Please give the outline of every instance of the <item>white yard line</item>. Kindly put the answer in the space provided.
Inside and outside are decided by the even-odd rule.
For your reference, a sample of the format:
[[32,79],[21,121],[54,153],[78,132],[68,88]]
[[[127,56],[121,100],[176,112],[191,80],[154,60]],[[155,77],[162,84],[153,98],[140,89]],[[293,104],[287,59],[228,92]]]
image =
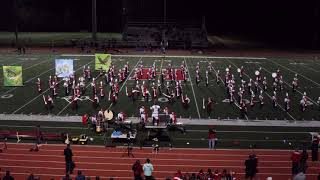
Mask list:
[[276,66],[280,66],[289,71],[295,74],[297,74],[307,80],[308,80],[313,83],[319,86],[320,86],[320,84],[309,78],[301,74],[286,67],[272,60],[268,59],[267,60],[271,62],[273,62],[271,63],[278,65]]
[[[313,103],[319,106],[320,105],[316,102],[312,100],[313,99],[307,96],[308,99]],[[270,74],[272,74],[270,71],[265,68],[261,66],[262,68],[263,69]],[[283,81],[287,86],[292,87],[292,85],[291,85],[285,81]],[[301,93],[297,88],[296,90],[299,94],[303,95],[302,91]]]
[[197,111],[199,119],[201,119],[200,113],[196,97],[195,92],[193,86],[191,75],[190,69],[188,67],[186,59],[184,57],[184,61],[186,65],[187,71],[188,69],[188,73],[190,80],[191,86],[194,98]]
[[[40,97],[45,93],[51,89],[49,88],[48,88],[40,94],[29,101],[17,109],[10,114],[14,114],[16,113],[23,108],[35,100]],[[86,66],[94,61],[91,61],[86,64],[84,65]],[[82,66],[77,69],[76,70],[76,71],[80,70],[83,66]],[[61,80],[60,80],[59,83],[63,81]]]
[[[288,116],[293,120],[296,120],[290,113],[285,111],[285,110],[279,103],[278,105],[281,109],[282,111],[286,112]],[[229,60],[227,60],[227,61],[237,68],[239,68],[239,67]],[[265,93],[271,100],[272,98],[266,91]],[[250,76],[245,73],[243,74],[248,77],[250,79],[252,79]],[[259,84],[258,86],[262,89]]]
[[34,67],[44,63],[49,62],[45,60],[41,62],[33,65],[24,69],[25,70],[27,70]]

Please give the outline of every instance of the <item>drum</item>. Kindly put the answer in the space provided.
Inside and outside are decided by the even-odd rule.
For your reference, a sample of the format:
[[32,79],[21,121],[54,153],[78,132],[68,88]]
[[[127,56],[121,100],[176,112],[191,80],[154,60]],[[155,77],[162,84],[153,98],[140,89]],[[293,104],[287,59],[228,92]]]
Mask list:
[[113,119],[114,115],[112,111],[110,110],[106,110],[104,113],[105,121],[111,121]]
[[96,131],[97,133],[101,133],[101,126],[99,125],[96,126]]

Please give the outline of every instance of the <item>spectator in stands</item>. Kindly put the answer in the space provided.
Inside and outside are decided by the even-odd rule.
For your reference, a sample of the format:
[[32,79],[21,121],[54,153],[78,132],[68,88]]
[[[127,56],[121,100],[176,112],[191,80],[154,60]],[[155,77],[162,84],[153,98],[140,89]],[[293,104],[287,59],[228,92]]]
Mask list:
[[[97,176],[96,175],[95,180],[100,180],[100,178],[101,177]],[[110,179],[111,179],[111,178],[110,177]]]
[[254,154],[251,154],[247,160],[245,160],[245,178],[251,180],[254,178],[257,172],[258,159],[257,158]]
[[71,148],[70,149],[70,144],[67,144],[67,146],[64,150],[65,161],[66,165],[66,172],[67,174],[70,173],[72,174],[73,172],[72,164],[73,164],[72,158],[73,154]]
[[143,166],[144,175],[146,180],[150,180],[153,179],[152,174],[152,173],[154,169],[152,164],[151,163],[150,159],[147,159],[145,164]]
[[215,170],[214,175],[213,173],[214,179],[220,179],[221,177],[221,175],[218,170]]
[[6,171],[6,173],[4,177],[3,176],[2,180],[14,180],[13,176],[10,175],[10,171]]
[[214,149],[215,147],[216,134],[216,130],[212,128],[210,129],[209,130],[208,136],[209,144],[209,149]]
[[292,165],[292,175],[294,175],[298,173],[299,169],[299,164],[301,160],[301,155],[299,151],[298,150],[297,148],[294,152],[293,151],[291,155]]
[[192,173],[190,178],[188,179],[191,180],[196,180],[197,178],[195,173]]
[[174,179],[179,180],[183,179],[183,175],[181,171],[182,170],[177,170],[177,171],[174,175]]
[[207,171],[206,175],[206,179],[211,180],[212,180],[214,176],[211,169],[209,168]]
[[139,160],[138,160],[133,164],[132,169],[134,175],[134,179],[137,180],[142,180],[142,178],[141,174],[143,173],[143,169],[141,164]]
[[221,180],[232,180],[232,175],[228,172],[226,171],[228,170],[224,169],[221,175]]
[[66,173],[66,175],[61,179],[64,180],[72,180],[72,179],[68,173]]
[[76,180],[85,180],[85,176],[81,174],[83,173],[79,170],[78,169],[77,175],[75,179]]
[[205,175],[202,169],[200,169],[199,173],[198,173],[196,178],[201,180],[205,179]]

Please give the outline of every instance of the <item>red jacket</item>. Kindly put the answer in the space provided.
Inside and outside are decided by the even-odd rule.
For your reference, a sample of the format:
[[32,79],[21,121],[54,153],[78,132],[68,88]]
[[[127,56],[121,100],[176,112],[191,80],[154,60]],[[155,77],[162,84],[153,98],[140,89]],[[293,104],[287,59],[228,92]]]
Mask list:
[[210,139],[215,139],[216,137],[216,132],[209,132],[208,137]]
[[299,163],[301,159],[301,153],[296,151],[291,154],[291,158],[292,162]]
[[134,175],[141,175],[143,173],[143,169],[141,164],[135,163],[132,167],[132,169],[134,173]]

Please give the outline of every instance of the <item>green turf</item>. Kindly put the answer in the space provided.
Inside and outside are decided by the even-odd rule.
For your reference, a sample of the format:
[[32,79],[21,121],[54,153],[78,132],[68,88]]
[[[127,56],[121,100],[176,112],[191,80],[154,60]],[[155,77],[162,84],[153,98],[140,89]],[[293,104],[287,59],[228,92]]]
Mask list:
[[[202,77],[205,77],[205,70],[210,60],[215,70],[220,70],[223,76],[226,66],[231,65],[237,80],[239,79],[236,69],[241,66],[245,67],[246,76],[244,76],[244,80],[254,79],[254,71],[261,67],[263,76],[267,76],[269,87],[266,93],[271,96],[271,73],[279,69],[283,75],[284,81],[290,84],[295,73],[299,73],[299,91],[291,94],[291,88],[284,82],[284,87],[289,91],[292,101],[291,110],[287,113],[279,109],[273,110],[270,98],[265,94],[265,105],[261,110],[257,105],[253,109],[249,107],[248,119],[253,120],[257,119],[288,120],[319,120],[320,112],[319,106],[315,103],[303,113],[299,111],[299,106],[298,102],[302,96],[299,92],[305,92],[314,102],[319,95],[320,81],[319,75],[320,61],[315,59],[270,58],[264,59],[205,58],[187,57],[116,57],[111,58],[117,68],[121,68],[128,60],[131,71],[140,62],[146,67],[151,67],[154,62],[158,69],[165,69],[169,63],[174,67],[178,68],[185,60],[191,76],[189,81],[183,83],[183,92],[189,96],[191,100],[190,108],[186,110],[182,106],[180,100],[172,104],[160,103],[161,107],[167,106],[175,111],[178,117],[196,119],[200,117],[204,119],[208,118],[207,112],[202,109],[202,98],[213,97],[216,103],[210,118],[235,119],[240,117],[238,108],[234,105],[222,102],[226,97],[226,90],[222,83],[216,85],[214,71],[210,76],[210,86],[206,89],[203,78],[199,86],[195,85],[195,64],[200,63]],[[67,57],[58,55],[29,54],[25,55],[1,54],[0,59],[0,65],[23,65],[23,77],[25,82],[23,87],[3,87],[2,68],[0,68],[0,113],[15,114],[46,114],[50,113],[43,107],[42,94],[47,95],[47,82],[49,75],[54,75],[54,59],[59,58],[69,58],[76,59],[74,63],[77,76],[82,74],[81,67],[86,64],[93,68],[94,56]],[[308,132],[318,132],[319,128],[313,127],[306,128],[296,127],[248,127],[226,126],[217,126],[219,142],[219,147],[247,148],[255,144],[259,148],[292,148],[282,141],[288,139],[294,147],[299,146],[304,142],[308,142],[310,138]],[[208,126],[187,126],[187,133],[169,132],[173,145],[177,147],[207,147],[207,132]],[[129,116],[138,116],[138,109],[141,105],[152,106],[152,102],[145,102],[138,100],[134,102],[129,102],[125,94],[125,88],[134,86],[135,81],[129,80],[119,85],[121,89],[117,105],[112,105],[105,99],[101,101],[101,107],[105,109],[109,107],[116,112],[123,111]],[[69,132],[77,135],[84,132],[94,137],[97,144],[103,144],[104,138],[83,128],[81,124],[75,123],[40,122],[41,126],[48,132]],[[60,85],[60,91],[53,110],[51,114],[71,115],[88,113],[92,114],[98,111],[91,106],[91,101],[80,101],[78,111],[73,111],[66,101],[60,98],[64,96],[62,87]],[[33,130],[37,122],[0,121],[0,130]],[[35,83],[38,76],[43,80],[45,92],[41,94],[37,92]],[[277,92],[280,105],[283,106],[285,91]],[[91,96],[91,89],[89,85],[86,96]],[[1,97],[9,94],[14,96],[6,99]],[[93,77],[97,76],[98,72],[94,72]],[[146,82],[149,86],[152,82]],[[98,81],[103,80],[99,77]]]
[[[201,74],[205,78],[205,69],[210,61],[216,71],[219,69],[223,76],[226,67],[230,64],[235,72],[236,80],[239,81],[239,77],[235,71],[239,66],[244,66],[247,76],[244,76],[244,80],[254,79],[254,73],[259,67],[263,67],[261,73],[267,77],[269,88],[264,94],[265,102],[265,106],[261,109],[257,104],[254,108],[248,107],[248,118],[253,120],[257,119],[266,120],[264,119],[311,120],[318,120],[320,115],[320,109],[316,102],[317,97],[319,96],[320,80],[319,75],[320,61],[309,59],[303,60],[299,60],[305,64],[289,64],[294,63],[298,60],[279,58],[257,59],[253,59],[209,58],[205,59],[185,57],[117,57],[112,58],[114,63],[117,68],[121,68],[128,60],[131,70],[140,62],[146,67],[151,67],[154,62],[158,69],[165,69],[170,62],[173,67],[178,68],[183,61],[186,61],[191,76],[189,81],[182,83],[184,94],[188,94],[191,100],[190,106],[187,110],[182,107],[180,99],[173,104],[165,103],[159,103],[162,108],[166,106],[176,111],[178,117],[187,118],[208,118],[208,114],[202,107],[202,98],[213,97],[215,104],[210,118],[219,119],[236,119],[240,117],[239,109],[235,105],[222,102],[226,97],[226,90],[223,84],[216,85],[214,71],[210,76],[210,81],[209,88],[205,87],[204,78],[197,87],[195,83],[195,68],[197,63],[200,62]],[[70,57],[62,57],[58,55],[0,55],[0,63],[3,65],[23,65],[23,70],[24,87],[8,87],[0,86],[0,97],[12,93],[13,97],[6,99],[0,98],[0,113],[31,114],[49,114],[43,107],[42,94],[48,94],[47,87],[47,80],[50,75],[54,75],[54,60],[57,58],[72,58],[77,60],[74,61],[77,77],[82,74],[81,67],[86,64],[93,68],[93,63],[94,57],[90,56]],[[124,111],[128,117],[138,116],[138,108],[142,105],[152,106],[153,102],[145,102],[138,100],[134,102],[130,102],[125,94],[125,87],[130,88],[135,85],[135,81],[129,80],[124,83],[120,84],[121,89],[118,102],[116,105],[111,106],[109,101],[106,99],[101,100],[101,107],[105,109],[110,107],[116,112]],[[275,72],[278,68],[281,72],[285,81],[284,85],[286,90],[277,93],[280,106],[284,106],[283,100],[287,89],[292,99],[291,110],[287,113],[280,108],[273,110],[271,103],[271,98],[267,96],[272,96],[271,82],[272,84],[271,72]],[[69,115],[89,113],[94,113],[98,111],[93,109],[90,101],[81,101],[77,112],[72,110],[67,101],[63,100],[64,95],[61,85],[57,99],[55,99],[55,107],[51,113],[62,115]],[[303,92],[307,92],[307,95],[312,99],[313,105],[308,107],[306,112],[299,112],[299,102]],[[299,73],[299,92],[291,93],[291,88],[286,83],[290,84],[295,73]],[[40,94],[37,92],[35,82],[39,76],[44,84],[44,93]],[[87,96],[91,96],[91,89],[89,85],[87,91]],[[93,77],[97,76],[97,72],[93,72]],[[152,82],[146,82],[150,88]],[[3,84],[3,78],[0,78],[0,83]],[[0,76],[2,76],[2,68],[0,68]],[[249,99],[248,94],[245,94],[245,98]],[[103,79],[99,77],[98,82]]]

